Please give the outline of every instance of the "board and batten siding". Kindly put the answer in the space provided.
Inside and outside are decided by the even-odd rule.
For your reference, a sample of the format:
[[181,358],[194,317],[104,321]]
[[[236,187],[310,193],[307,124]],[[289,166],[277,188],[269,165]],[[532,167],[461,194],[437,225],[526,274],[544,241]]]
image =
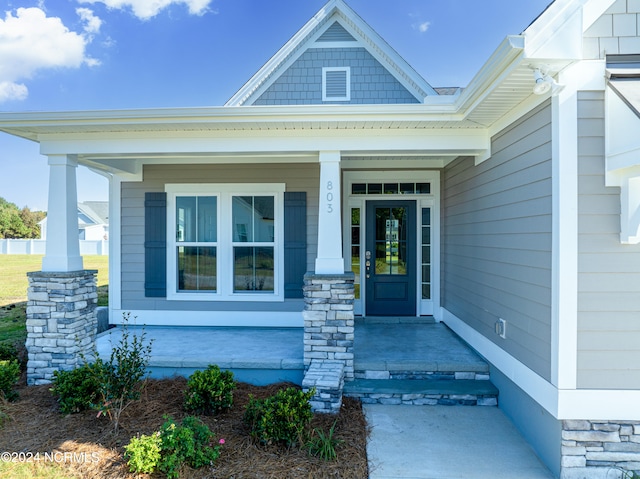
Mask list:
[[605,186],[605,157],[604,92],[579,92],[578,101],[578,195],[578,365],[577,388],[620,389],[640,389],[640,265],[640,245],[620,244],[620,188]]
[[307,271],[313,271],[317,250],[319,182],[319,164],[296,164],[294,168],[289,164],[225,164],[223,165],[145,165],[144,170],[144,180],[140,182],[123,182],[121,192],[122,233],[121,238],[122,264],[121,280],[122,286],[122,308],[134,310],[177,310],[200,311],[215,310],[242,311],[301,311],[303,306],[303,300],[298,299],[281,302],[271,302],[176,301],[168,301],[164,298],[145,297],[145,276],[144,221],[145,215],[144,204],[146,192],[163,192],[167,183],[286,183],[286,191],[307,192]]
[[[492,138],[492,157],[475,167],[473,158],[459,158],[444,169],[442,184],[442,306],[544,378],[550,380],[551,337],[552,185],[551,105],[547,102],[530,112]],[[500,318],[506,320],[506,340],[495,333],[495,323]]]

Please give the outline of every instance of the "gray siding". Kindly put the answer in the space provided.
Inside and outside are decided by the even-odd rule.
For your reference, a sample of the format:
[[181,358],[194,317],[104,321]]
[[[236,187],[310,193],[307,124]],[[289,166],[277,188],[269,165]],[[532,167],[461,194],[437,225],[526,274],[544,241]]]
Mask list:
[[286,164],[276,164],[262,165],[250,164],[230,165],[148,165],[144,167],[144,182],[122,183],[122,202],[121,206],[122,218],[122,309],[159,310],[210,310],[301,311],[303,304],[302,300],[288,300],[283,303],[265,302],[229,302],[167,301],[163,298],[146,298],[144,288],[145,275],[144,264],[145,257],[144,244],[144,197],[146,192],[163,192],[166,183],[286,183],[286,191],[307,192],[307,270],[312,271],[315,266],[315,258],[317,254],[317,239],[319,184],[319,166],[315,164],[300,164],[293,166]]
[[624,245],[619,242],[620,224],[620,190],[616,187],[605,187],[604,92],[580,92],[578,107],[579,157],[578,216],[578,388],[640,389],[640,271],[640,245]]
[[[476,167],[472,158],[461,158],[448,165],[443,173],[442,303],[444,307],[546,379],[550,379],[551,335],[551,233],[552,229],[551,140],[551,108],[548,101],[492,138],[492,157]],[[507,321],[507,339],[502,339],[495,333],[494,326],[499,317]]]
[[[344,103],[361,104],[410,103],[420,102],[364,48],[352,48],[309,49],[297,60],[255,101],[255,105],[275,105]],[[322,102],[322,67],[351,67],[351,102]]]

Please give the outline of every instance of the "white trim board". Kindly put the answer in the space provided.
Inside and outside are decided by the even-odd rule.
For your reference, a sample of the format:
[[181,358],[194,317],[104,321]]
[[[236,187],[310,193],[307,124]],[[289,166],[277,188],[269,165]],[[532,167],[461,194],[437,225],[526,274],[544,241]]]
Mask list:
[[445,308],[441,308],[443,322],[510,380],[553,416],[559,420],[594,420],[633,421],[640,420],[640,410],[637,406],[640,402],[640,390],[559,389],[546,380],[491,341],[469,326]]

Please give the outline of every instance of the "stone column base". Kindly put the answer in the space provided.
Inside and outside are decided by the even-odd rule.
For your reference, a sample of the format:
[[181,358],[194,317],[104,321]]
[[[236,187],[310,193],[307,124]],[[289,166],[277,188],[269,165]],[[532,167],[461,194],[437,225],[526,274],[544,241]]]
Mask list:
[[26,349],[28,353],[27,374],[27,384],[31,385],[46,384],[51,382],[54,370],[70,370],[82,363],[82,355],[89,355],[95,343],[97,321],[95,311],[97,301],[96,270],[83,270],[72,272],[35,272],[27,273],[29,282],[26,325],[27,331]]

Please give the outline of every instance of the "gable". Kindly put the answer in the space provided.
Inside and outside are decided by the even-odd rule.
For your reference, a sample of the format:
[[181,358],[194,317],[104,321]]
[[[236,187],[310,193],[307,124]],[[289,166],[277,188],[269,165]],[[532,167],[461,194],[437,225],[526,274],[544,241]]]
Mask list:
[[[226,106],[258,105],[331,104],[423,103],[426,96],[438,94],[418,73],[342,0],[330,0],[327,4],[300,30],[227,102]],[[347,94],[340,95],[338,99],[326,94],[326,76],[322,69],[345,69],[350,80],[346,86]]]
[[[420,101],[405,87],[378,61],[363,47],[354,48],[310,48],[305,52],[266,89],[252,104],[257,105],[329,104],[343,104],[419,103]],[[323,68],[347,67],[351,78],[346,88],[349,92],[349,100],[335,100],[324,95],[323,82],[326,76],[326,69],[323,75]],[[337,87],[341,92],[343,86],[337,76],[336,81]]]

